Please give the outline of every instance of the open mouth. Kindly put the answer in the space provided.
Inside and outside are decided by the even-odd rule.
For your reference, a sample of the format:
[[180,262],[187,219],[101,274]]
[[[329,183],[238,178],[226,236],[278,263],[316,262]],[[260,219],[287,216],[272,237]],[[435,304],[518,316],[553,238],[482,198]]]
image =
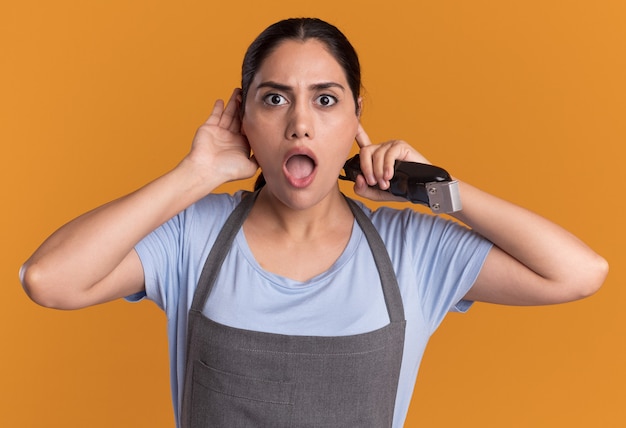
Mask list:
[[295,153],[288,157],[284,164],[284,172],[286,177],[291,184],[296,187],[304,187],[310,184],[315,176],[316,166],[317,166],[313,157],[303,153]]
[[309,156],[302,154],[291,156],[286,162],[285,167],[288,173],[292,176],[297,179],[305,178],[311,175],[315,167],[315,162]]

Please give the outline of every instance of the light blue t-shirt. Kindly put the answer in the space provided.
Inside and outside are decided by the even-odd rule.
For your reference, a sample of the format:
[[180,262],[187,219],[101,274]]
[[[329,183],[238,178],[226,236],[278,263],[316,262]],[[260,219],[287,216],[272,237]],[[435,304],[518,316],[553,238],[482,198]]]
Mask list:
[[[329,270],[305,282],[298,282],[266,271],[257,263],[248,246],[244,233],[240,230],[223,264],[204,311],[205,315],[216,322],[236,328],[291,335],[343,336],[373,331],[389,323],[380,281],[369,246],[361,229],[355,221],[348,245]],[[412,211],[381,208],[373,212],[359,203],[382,237],[393,264],[401,291],[407,323],[403,358],[394,416],[394,427],[402,427],[408,410],[419,366],[427,341],[449,310],[465,311],[471,303],[462,300],[475,281],[492,244],[465,227],[449,220]],[[183,387],[186,355],[187,314],[206,258],[225,221],[241,199],[241,193],[209,195],[176,216],[150,234],[136,246],[145,274],[146,295],[165,311],[168,321],[172,395],[177,423]]]

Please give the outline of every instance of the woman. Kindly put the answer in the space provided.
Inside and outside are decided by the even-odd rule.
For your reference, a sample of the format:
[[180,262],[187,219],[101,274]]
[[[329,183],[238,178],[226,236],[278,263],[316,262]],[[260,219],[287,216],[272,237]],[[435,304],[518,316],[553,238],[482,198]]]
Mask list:
[[[355,139],[360,147],[361,174],[354,185],[355,194],[377,201],[399,200],[387,190],[396,160],[427,162],[410,144],[397,140],[373,145],[359,122],[361,109],[359,61],[353,48],[338,28],[317,19],[289,19],[270,26],[252,43],[244,58],[241,90],[235,90],[227,104],[218,99],[209,118],[198,130],[189,153],[176,168],[137,191],[77,218],[51,235],[23,266],[21,279],[30,298],[45,306],[69,310],[124,297],[134,301],[146,295],[167,312],[173,395],[178,426],[256,426],[401,427],[405,419],[419,364],[428,339],[449,310],[466,310],[471,301],[518,305],[554,304],[593,295],[608,273],[606,261],[562,228],[530,212],[459,181],[463,209],[454,215],[471,229],[435,216],[383,208],[373,212],[341,195],[336,181]],[[211,194],[220,183],[252,177],[260,167],[265,183],[256,193]]]

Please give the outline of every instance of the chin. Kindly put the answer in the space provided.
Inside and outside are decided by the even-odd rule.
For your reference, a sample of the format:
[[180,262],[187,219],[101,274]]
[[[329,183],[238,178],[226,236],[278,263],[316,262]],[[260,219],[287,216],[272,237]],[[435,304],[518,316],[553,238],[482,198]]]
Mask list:
[[289,186],[288,188],[282,187],[280,189],[276,189],[267,182],[266,187],[271,199],[275,200],[291,210],[297,211],[301,211],[316,207],[319,204],[331,195],[335,190],[339,193],[338,187],[333,187],[329,189],[323,190],[316,186],[312,185],[302,188],[296,188]]

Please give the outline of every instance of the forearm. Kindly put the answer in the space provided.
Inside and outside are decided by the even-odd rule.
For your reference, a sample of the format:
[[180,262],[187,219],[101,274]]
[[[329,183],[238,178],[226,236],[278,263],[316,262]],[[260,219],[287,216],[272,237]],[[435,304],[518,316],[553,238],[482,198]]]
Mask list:
[[[484,192],[466,183],[459,181],[460,194],[463,207],[461,211],[455,212],[454,216],[493,243],[495,247],[489,254],[474,285],[467,295],[466,299],[513,305],[528,305],[558,303],[578,299],[594,293],[602,284],[608,272],[606,261],[568,231],[534,213]],[[430,163],[409,144],[401,140],[392,140],[379,145],[373,145],[361,127],[356,139],[361,149],[360,166],[362,173],[356,179],[354,190],[360,196],[378,201],[397,201],[397,197],[378,189],[388,189],[397,160],[426,163]]]
[[33,300],[45,306],[61,308],[76,308],[99,303],[143,290],[143,267],[133,248],[145,236],[178,213],[212,191],[223,182],[252,177],[258,168],[256,161],[250,157],[250,147],[246,138],[241,133],[238,106],[239,89],[235,88],[227,105],[221,100],[216,101],[210,116],[197,130],[190,152],[175,169],[133,193],[103,206],[81,216],[64,226],[47,239],[23,266],[20,273],[25,290]]
[[201,183],[192,168],[183,161],[177,168],[130,194],[82,215],[59,229],[40,246],[25,264],[22,270],[22,281],[26,291],[37,302],[45,305],[60,298],[69,300],[83,293],[88,293],[92,287],[99,283],[116,269],[137,243],[149,233],[163,223],[212,190],[218,183]]
[[500,268],[495,276],[498,281],[508,281],[517,287],[527,287],[526,291],[520,291],[519,295],[529,295],[529,303],[550,303],[571,300],[591,294],[597,290],[604,280],[607,270],[606,262],[578,238],[558,225],[532,212],[482,191],[466,183],[460,182],[460,189],[463,206],[462,211],[455,213],[455,217],[489,240],[523,267],[519,269],[515,263]]

